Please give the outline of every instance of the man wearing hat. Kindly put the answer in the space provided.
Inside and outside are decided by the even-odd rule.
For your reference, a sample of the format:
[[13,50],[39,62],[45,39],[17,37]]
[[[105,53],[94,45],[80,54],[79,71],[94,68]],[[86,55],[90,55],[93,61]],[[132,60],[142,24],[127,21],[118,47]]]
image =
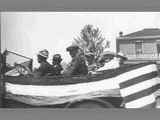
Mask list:
[[55,54],[53,57],[52,61],[53,71],[52,75],[60,75],[62,70],[64,69],[62,68],[61,63],[62,59],[60,54]]
[[66,49],[69,53],[72,58],[72,60],[68,67],[66,69],[63,74],[66,75],[84,75],[88,74],[88,68],[86,64],[85,58],[80,49],[77,45],[72,45]]
[[121,52],[119,52],[116,57],[119,58],[120,64],[121,65],[125,64],[124,63],[127,59],[127,57]]
[[95,57],[93,53],[91,52],[87,52],[85,55],[88,68],[88,71],[94,71],[97,67],[96,63],[95,62]]
[[48,55],[49,57],[49,52],[45,49],[40,51],[39,52],[37,55],[37,59],[40,65],[40,67],[34,71],[34,75],[39,76],[44,76],[50,73],[52,73],[53,68],[52,67],[47,61]]
[[85,55],[85,56],[87,60],[88,65],[92,65],[94,62],[94,54],[90,52],[87,52]]

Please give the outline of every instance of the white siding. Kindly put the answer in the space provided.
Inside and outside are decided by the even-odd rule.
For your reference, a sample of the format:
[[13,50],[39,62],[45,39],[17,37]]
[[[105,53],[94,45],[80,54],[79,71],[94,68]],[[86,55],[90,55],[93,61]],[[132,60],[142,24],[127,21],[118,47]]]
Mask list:
[[126,55],[135,54],[135,44],[131,43],[121,43],[120,46],[120,51],[124,53]]
[[145,43],[145,41],[142,45],[142,53],[145,54],[156,54],[157,52],[157,48],[156,43],[150,43],[152,42],[148,43]]
[[158,59],[157,50],[157,45],[155,41],[149,40],[144,40],[142,43],[142,54],[140,54],[136,55],[135,41],[125,41],[124,43],[124,41],[119,44],[120,51],[124,53],[128,58],[129,59],[150,59],[148,60],[154,59]]

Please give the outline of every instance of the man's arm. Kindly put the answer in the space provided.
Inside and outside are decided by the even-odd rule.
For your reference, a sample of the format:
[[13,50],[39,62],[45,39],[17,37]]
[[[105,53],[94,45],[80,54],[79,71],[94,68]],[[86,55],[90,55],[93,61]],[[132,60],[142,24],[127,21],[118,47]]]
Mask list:
[[67,76],[69,76],[73,74],[74,70],[75,70],[78,63],[78,60],[72,60],[71,64],[64,70],[63,74]]
[[36,77],[43,76],[46,71],[46,67],[45,64],[42,63],[39,68],[34,71],[33,73],[34,77]]

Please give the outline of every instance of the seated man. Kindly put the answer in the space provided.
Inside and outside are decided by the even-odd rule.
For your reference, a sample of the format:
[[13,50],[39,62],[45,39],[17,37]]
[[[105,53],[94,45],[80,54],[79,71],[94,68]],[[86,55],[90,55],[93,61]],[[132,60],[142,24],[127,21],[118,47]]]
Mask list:
[[61,65],[61,63],[62,59],[60,54],[55,54],[53,57],[52,63],[53,71],[51,75],[61,75],[61,72],[63,69]]
[[70,54],[70,55],[72,58],[72,60],[70,64],[66,69],[63,74],[68,76],[75,75],[84,75],[88,74],[88,67],[87,67],[84,55],[80,52],[80,48],[78,46],[74,45],[71,46],[66,49]]
[[99,71],[111,69],[115,69],[120,67],[125,63],[123,62],[127,60],[127,57],[123,56],[125,55],[121,53],[118,53],[117,55],[112,58],[114,59],[110,59],[102,60],[102,63],[105,64],[96,71]]
[[49,74],[52,73],[53,68],[52,67],[47,61],[48,55],[49,57],[49,52],[45,49],[41,51],[40,50],[37,56],[38,61],[40,65],[39,68],[34,70],[33,75],[36,77],[44,76]]
[[120,66],[124,65],[124,62],[127,61],[128,58],[121,52],[120,51],[117,55],[117,58],[119,58],[120,64]]
[[103,63],[104,65],[95,71],[101,71],[111,69],[115,69],[120,67],[120,62],[118,58],[116,57],[112,58],[114,59],[108,60],[104,60]]
[[94,55],[93,53],[89,52],[85,54],[87,64],[88,68],[88,71],[94,71],[95,70],[97,66],[95,62]]

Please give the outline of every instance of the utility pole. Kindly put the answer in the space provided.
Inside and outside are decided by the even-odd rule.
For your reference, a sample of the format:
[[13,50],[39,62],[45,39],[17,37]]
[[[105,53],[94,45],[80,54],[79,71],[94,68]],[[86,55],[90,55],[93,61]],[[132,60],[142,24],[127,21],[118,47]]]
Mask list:
[[1,51],[1,16],[2,18],[1,13],[0,11],[0,108],[4,107],[3,106],[3,102],[4,92],[4,84],[3,77],[4,79],[3,72],[3,62],[4,58],[3,60],[3,55]]
[[3,90],[3,80],[1,79],[3,79],[2,66],[3,66],[2,63],[3,60],[1,50],[1,11],[0,13],[0,107],[2,107],[2,95],[3,97],[2,93],[3,94],[1,91]]

